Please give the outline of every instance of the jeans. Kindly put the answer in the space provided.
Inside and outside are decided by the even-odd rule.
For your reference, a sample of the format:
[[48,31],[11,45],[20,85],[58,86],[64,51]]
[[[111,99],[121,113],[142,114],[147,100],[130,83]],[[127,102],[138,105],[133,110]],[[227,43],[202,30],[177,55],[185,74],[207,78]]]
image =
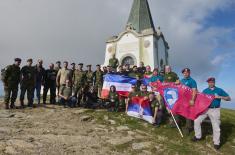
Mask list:
[[35,91],[36,89],[36,96],[38,100],[38,103],[40,103],[41,93],[41,87],[42,83],[40,82],[36,82]]
[[66,100],[63,98],[59,99],[61,100],[59,101],[61,105],[72,107],[75,107],[77,100],[77,98],[75,97],[71,97],[67,100]]

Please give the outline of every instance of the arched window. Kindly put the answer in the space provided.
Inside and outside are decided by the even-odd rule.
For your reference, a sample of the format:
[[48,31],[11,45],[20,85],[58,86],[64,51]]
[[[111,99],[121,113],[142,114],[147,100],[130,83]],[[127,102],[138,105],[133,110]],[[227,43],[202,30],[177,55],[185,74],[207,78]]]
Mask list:
[[134,60],[131,56],[129,56],[125,57],[122,61],[122,65],[124,65],[128,64],[132,66],[133,65],[135,65],[135,61]]

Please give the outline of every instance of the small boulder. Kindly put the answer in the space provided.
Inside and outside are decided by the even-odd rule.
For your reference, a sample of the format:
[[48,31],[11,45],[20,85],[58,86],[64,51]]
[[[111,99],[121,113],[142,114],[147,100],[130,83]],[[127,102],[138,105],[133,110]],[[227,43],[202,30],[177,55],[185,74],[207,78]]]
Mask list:
[[85,115],[86,116],[81,116],[80,119],[81,122],[83,122],[91,120],[93,118],[91,116]]

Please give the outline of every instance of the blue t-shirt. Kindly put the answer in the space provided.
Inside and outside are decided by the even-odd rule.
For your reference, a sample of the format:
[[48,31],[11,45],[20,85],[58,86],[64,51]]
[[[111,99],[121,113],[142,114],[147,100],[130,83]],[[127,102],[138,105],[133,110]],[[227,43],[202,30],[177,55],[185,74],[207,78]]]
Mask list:
[[186,78],[183,78],[181,81],[182,84],[187,86],[193,89],[193,88],[197,89],[197,84],[195,80],[190,77]]
[[159,80],[160,82],[164,82],[162,81],[164,80],[162,76],[158,75],[157,76],[153,76],[150,78],[150,82],[155,82]]
[[[203,91],[203,93],[211,95],[220,96],[227,97],[229,96],[223,89],[216,87],[213,89],[208,88]],[[210,108],[218,108],[220,107],[221,99],[214,99],[210,106]]]

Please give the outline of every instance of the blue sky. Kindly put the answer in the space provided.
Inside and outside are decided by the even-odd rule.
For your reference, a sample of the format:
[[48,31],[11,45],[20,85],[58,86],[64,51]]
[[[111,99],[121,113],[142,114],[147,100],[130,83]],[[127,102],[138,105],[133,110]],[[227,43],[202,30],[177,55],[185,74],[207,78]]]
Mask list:
[[229,53],[226,57],[226,59],[221,62],[220,63],[222,69],[218,76],[217,75],[218,81],[218,86],[222,87],[223,88],[229,92],[233,99],[234,100],[230,103],[223,103],[223,106],[226,107],[231,108],[229,107],[235,108],[235,100],[234,102],[235,96],[235,81],[234,83],[235,77],[235,68],[234,70],[235,62],[235,12],[235,8],[234,6],[222,11],[220,10],[215,11],[212,15],[208,20],[206,26],[211,26],[213,25],[219,27],[226,28],[230,28],[233,30],[227,36],[221,39],[221,42],[228,45],[223,45],[223,44],[215,49],[215,53],[220,53],[224,52],[225,56],[228,52]]

